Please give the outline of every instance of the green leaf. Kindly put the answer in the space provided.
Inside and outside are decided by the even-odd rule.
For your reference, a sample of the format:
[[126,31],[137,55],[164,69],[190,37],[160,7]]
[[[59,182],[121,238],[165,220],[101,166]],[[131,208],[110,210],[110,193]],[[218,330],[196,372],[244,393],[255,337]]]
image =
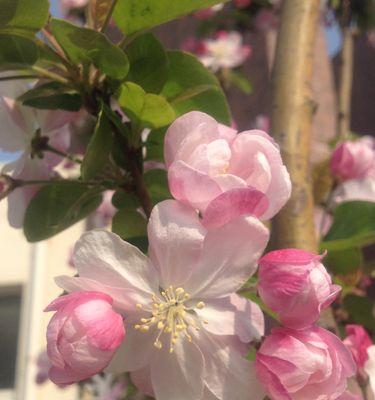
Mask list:
[[122,209],[117,212],[112,221],[112,231],[117,234],[123,239],[132,244],[136,246],[145,253],[147,250],[148,245],[147,234],[147,221],[140,213],[135,210],[126,209]]
[[346,248],[342,250],[335,250],[329,251],[327,255],[324,260],[324,264],[335,274],[348,274],[360,268],[363,263],[362,251],[358,248],[354,247],[352,248]]
[[81,95],[70,88],[58,82],[48,82],[50,83],[43,84],[32,89],[22,95],[18,99],[24,105],[42,109],[60,109],[70,111],[78,111],[82,106],[82,100]]
[[89,188],[79,183],[69,183],[63,184],[59,183],[55,183],[44,186],[40,189],[30,202],[26,212],[24,223],[24,232],[26,237],[29,242],[35,242],[47,239],[66,229],[87,216],[99,206],[102,200],[99,188]]
[[169,190],[167,175],[167,171],[162,169],[152,169],[144,173],[144,181],[147,188],[149,192],[151,199],[154,204],[158,203],[164,200],[172,198],[172,196]]
[[5,29],[14,30],[36,32],[40,30],[47,22],[49,15],[49,0],[0,0],[0,31]]
[[166,132],[166,127],[155,130],[152,130],[149,135],[146,144],[146,160],[150,160],[155,161],[164,162],[164,140]]
[[37,62],[38,58],[38,48],[34,41],[30,39],[23,37],[14,35],[4,34],[0,34],[0,70],[8,70],[25,69],[31,66]]
[[169,124],[175,119],[175,113],[173,109],[164,97],[158,95],[146,93],[141,87],[131,82],[127,82],[122,84],[118,92],[118,100],[121,107],[124,111],[131,119],[140,121],[145,127],[158,128]]
[[157,38],[151,33],[146,33],[136,38],[126,47],[126,51],[130,64],[130,69],[127,79],[134,82],[142,87],[146,92],[153,93],[159,93],[163,87],[168,75],[168,61],[166,53],[163,46]]
[[230,70],[229,73],[229,81],[240,90],[246,94],[250,94],[252,91],[252,86],[251,82],[247,79],[245,75],[238,71]]
[[110,124],[102,109],[99,115],[98,121],[94,133],[89,142],[81,167],[81,172],[83,180],[90,180],[96,177],[103,169],[109,159],[113,144],[113,136]]
[[139,31],[153,27],[190,13],[196,10],[206,8],[221,3],[227,0],[177,0],[173,1],[169,0],[118,0],[114,14],[115,21],[123,32],[128,35]]
[[354,323],[362,325],[368,329],[373,330],[375,326],[375,319],[373,315],[373,311],[374,303],[370,298],[366,297],[362,297],[350,294],[345,297],[343,303],[344,307],[349,314]]
[[321,249],[334,250],[340,250],[353,247],[366,245],[375,241],[375,203],[371,202],[357,201],[353,201],[340,204],[334,211],[334,217],[332,226],[321,245]]
[[131,193],[127,193],[123,190],[119,190],[114,193],[114,194],[112,198],[112,203],[117,209],[121,209],[125,208],[134,210],[142,206],[138,198],[135,194]]
[[107,39],[105,35],[91,29],[79,27],[66,21],[58,19],[52,19],[51,24],[51,29],[56,39],[61,46],[72,63],[76,64],[81,63],[92,63],[103,73],[112,78],[121,80],[125,78],[129,69],[129,63],[126,54],[118,47],[114,45]]
[[178,115],[180,115],[195,110],[205,112],[224,124],[230,125],[231,119],[227,102],[224,94],[217,79],[210,71],[206,69],[196,57],[190,54],[179,51],[167,51],[169,62],[169,74],[168,79],[161,93],[172,105]]

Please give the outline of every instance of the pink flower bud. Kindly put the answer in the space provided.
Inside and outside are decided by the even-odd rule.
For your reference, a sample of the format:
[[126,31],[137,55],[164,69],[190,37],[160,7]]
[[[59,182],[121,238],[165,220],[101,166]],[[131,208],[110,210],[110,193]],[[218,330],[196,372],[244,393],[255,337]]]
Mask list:
[[125,330],[122,317],[112,309],[112,297],[103,293],[97,292],[76,292],[57,298],[44,311],[56,311],[47,328],[47,352],[52,365],[49,374],[50,380],[59,385],[70,384],[90,377],[101,371],[108,365],[125,336]]
[[[215,216],[223,213],[236,214],[236,210],[230,210],[233,198],[235,194],[237,204],[241,202],[245,211],[248,205],[252,203],[250,194],[258,191],[265,195],[269,206],[261,214],[255,214],[263,219],[269,219],[276,214],[289,198],[291,189],[290,178],[281,158],[279,147],[264,131],[252,130],[238,133],[233,129],[220,124],[211,117],[203,113],[194,111],[179,117],[169,128],[166,134],[164,151],[170,189],[173,196],[181,202],[199,210],[204,217],[207,210],[215,206]],[[224,194],[226,201],[221,201]]]
[[266,338],[257,354],[255,367],[258,378],[268,394],[272,399],[283,400],[329,400],[336,399],[345,391],[347,384],[347,378],[355,374],[355,364],[349,352],[339,338],[330,332],[320,327],[315,326],[304,330],[294,330],[286,328],[278,328],[273,330],[270,336]]
[[331,279],[326,270],[320,261],[322,257],[302,250],[294,249],[285,249],[268,253],[260,260],[259,279],[258,289],[261,297],[267,306],[279,314],[282,324],[290,328],[299,329],[307,327],[316,322],[319,317],[322,308],[328,307],[336,297],[341,288],[337,285],[333,285]]
[[346,141],[337,145],[332,154],[331,163],[331,169],[333,174],[341,180],[360,179],[370,176],[375,173],[375,142],[373,138],[368,137],[364,137],[355,141]]
[[351,324],[345,327],[347,335],[346,339],[343,342],[351,352],[356,363],[358,368],[363,368],[365,364],[369,357],[367,350],[373,343],[370,337],[364,328],[360,325]]

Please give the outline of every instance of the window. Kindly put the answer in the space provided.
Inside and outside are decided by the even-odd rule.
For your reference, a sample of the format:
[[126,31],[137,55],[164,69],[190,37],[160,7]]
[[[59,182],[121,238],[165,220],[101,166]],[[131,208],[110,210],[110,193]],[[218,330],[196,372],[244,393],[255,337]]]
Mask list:
[[15,385],[15,377],[16,367],[17,349],[19,328],[21,305],[21,287],[14,288],[4,287],[0,287],[0,319],[1,323],[0,342],[0,391],[7,389],[13,389]]

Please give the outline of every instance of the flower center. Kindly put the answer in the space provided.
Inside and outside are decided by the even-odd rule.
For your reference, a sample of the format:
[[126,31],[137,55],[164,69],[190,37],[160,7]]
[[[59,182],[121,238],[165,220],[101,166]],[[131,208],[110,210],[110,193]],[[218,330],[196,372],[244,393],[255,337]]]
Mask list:
[[170,353],[174,352],[174,346],[180,338],[186,338],[191,343],[192,337],[189,332],[190,328],[199,330],[195,320],[192,316],[194,308],[202,309],[205,305],[202,301],[198,302],[195,306],[189,306],[185,303],[190,300],[190,295],[181,287],[175,288],[171,286],[164,291],[161,291],[160,295],[152,295],[152,310],[147,310],[140,304],[136,304],[138,309],[143,309],[150,311],[152,316],[148,318],[141,318],[140,323],[135,325],[135,329],[144,333],[149,332],[151,328],[156,327],[159,332],[153,345],[160,350],[163,346],[161,339],[163,332],[170,336]]

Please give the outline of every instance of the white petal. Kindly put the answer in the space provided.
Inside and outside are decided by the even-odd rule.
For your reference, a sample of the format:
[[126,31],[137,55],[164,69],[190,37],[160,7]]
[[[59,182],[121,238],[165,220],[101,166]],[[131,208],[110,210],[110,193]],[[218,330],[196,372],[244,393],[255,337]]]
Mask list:
[[214,230],[208,232],[205,238],[203,246],[202,260],[196,268],[184,287],[188,292],[196,297],[211,298],[224,297],[233,293],[238,290],[255,271],[257,267],[257,263],[265,248],[269,237],[269,231],[258,219],[251,217],[240,217]]
[[261,400],[265,395],[256,378],[253,363],[247,360],[231,347],[201,331],[199,344],[205,359],[205,381],[207,386],[219,400],[241,400],[248,399],[250,395],[252,400]]
[[167,200],[156,205],[152,212],[148,226],[148,233],[150,245],[150,257],[153,263],[160,273],[163,287],[165,288],[170,285],[176,286],[181,286],[190,275],[193,269],[197,264],[202,248],[205,230],[200,223],[198,215],[193,209],[173,200]]
[[152,333],[144,333],[134,329],[134,325],[139,321],[133,314],[131,318],[125,318],[125,324],[126,334],[125,338],[106,370],[106,372],[115,373],[119,373],[129,371],[136,371],[150,364],[159,351],[153,345],[155,339]]
[[137,310],[136,305],[137,303],[144,304],[150,299],[143,296],[139,291],[130,289],[131,288],[125,289],[122,287],[117,287],[109,286],[97,281],[87,278],[63,276],[59,276],[54,279],[57,285],[68,292],[85,291],[99,291],[108,294],[113,300],[113,307],[119,312],[126,315],[127,312],[133,312]]
[[151,367],[151,377],[153,389],[158,400],[199,400],[202,398],[204,386],[203,380],[204,362],[202,353],[194,343],[190,343],[186,340],[180,340],[175,344],[174,353],[170,354],[167,347],[160,350],[157,357],[153,361]]
[[[23,225],[25,213],[30,201],[37,191],[40,189],[41,185],[31,185],[19,188],[10,193],[7,197],[8,205],[8,219],[11,226],[15,228],[21,228]],[[36,158],[31,160],[25,153],[11,166],[5,166],[3,170],[4,172],[8,170],[8,167],[13,169],[12,173],[12,177],[24,180],[34,180],[43,179],[47,180],[50,176],[50,172],[42,160]]]
[[207,331],[217,335],[237,335],[242,342],[249,342],[252,340],[259,340],[264,333],[264,318],[262,312],[257,304],[235,294],[224,298],[206,301],[205,308],[195,310],[201,318],[209,322],[203,326]]
[[122,240],[118,235],[102,230],[94,230],[83,234],[77,243],[74,250],[73,261],[77,269],[80,276],[101,282],[107,285],[127,289],[137,290],[145,294],[152,294],[156,292],[158,288],[158,282],[156,272],[154,268],[149,262],[147,257],[134,246]]

